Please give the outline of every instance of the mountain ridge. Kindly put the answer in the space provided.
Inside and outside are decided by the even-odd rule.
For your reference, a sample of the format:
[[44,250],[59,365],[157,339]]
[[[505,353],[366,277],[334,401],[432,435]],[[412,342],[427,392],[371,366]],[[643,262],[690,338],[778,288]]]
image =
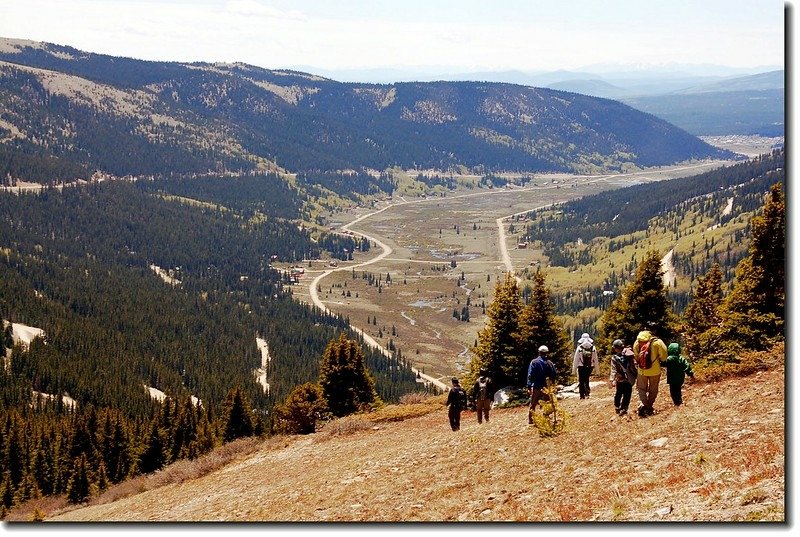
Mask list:
[[[150,62],[88,53],[57,45],[0,39],[0,100],[8,110],[0,123],[2,144],[25,153],[38,153],[114,174],[159,174],[264,169],[281,169],[289,171],[360,169],[382,170],[392,167],[499,171],[567,171],[590,172],[675,163],[684,160],[732,156],[665,122],[617,102],[547,89],[496,83],[453,82],[376,84],[344,84],[310,74],[260,68],[240,63],[227,64]],[[57,92],[47,80],[61,76],[84,89],[83,99]],[[101,105],[130,101],[136,95],[143,105],[128,114]],[[36,129],[37,119],[47,116],[49,128]],[[30,69],[43,69],[61,73],[55,76]]]

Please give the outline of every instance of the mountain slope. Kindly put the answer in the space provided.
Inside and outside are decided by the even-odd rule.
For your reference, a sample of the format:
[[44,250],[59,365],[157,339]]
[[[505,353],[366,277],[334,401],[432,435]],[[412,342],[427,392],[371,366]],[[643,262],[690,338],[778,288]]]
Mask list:
[[621,97],[622,101],[637,109],[650,113],[674,124],[695,135],[727,135],[734,134],[771,136],[784,136],[785,126],[785,107],[784,70],[779,70],[750,76],[740,77],[695,86],[668,94],[633,97]]
[[785,378],[783,367],[710,384],[690,384],[684,387],[685,405],[674,408],[662,379],[655,417],[618,419],[613,414],[612,390],[604,385],[595,388],[589,400],[566,399],[561,404],[572,416],[568,430],[556,438],[544,439],[526,425],[525,408],[494,410],[489,423],[479,426],[472,411],[464,414],[460,432],[450,432],[444,408],[426,416],[397,423],[379,423],[348,435],[334,435],[324,430],[313,435],[270,440],[258,451],[204,477],[161,487],[107,504],[77,509],[47,519],[55,521],[452,521],[785,521]]
[[293,71],[273,71],[243,64],[224,64],[151,62],[87,53],[68,47],[18,40],[0,39],[0,144],[23,153],[37,153],[118,175],[186,173],[280,167],[292,171],[372,168],[382,170],[392,166],[445,169],[461,166],[482,170],[557,170],[590,171],[621,168],[625,164],[644,166],[667,164],[685,159],[730,156],[669,124],[617,102],[551,90],[496,83],[462,82],[403,83],[391,85],[347,84]]

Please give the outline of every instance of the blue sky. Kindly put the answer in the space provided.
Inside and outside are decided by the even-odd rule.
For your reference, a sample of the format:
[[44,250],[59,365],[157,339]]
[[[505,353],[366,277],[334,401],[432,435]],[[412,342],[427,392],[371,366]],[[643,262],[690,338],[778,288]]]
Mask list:
[[707,63],[735,67],[784,66],[784,2],[775,0],[563,0],[371,0],[69,0],[1,0],[0,5],[0,36],[58,43],[88,51],[155,60],[198,61],[241,61],[268,68],[311,66],[327,69],[342,69],[431,67],[446,70],[572,70],[595,64],[654,65]]

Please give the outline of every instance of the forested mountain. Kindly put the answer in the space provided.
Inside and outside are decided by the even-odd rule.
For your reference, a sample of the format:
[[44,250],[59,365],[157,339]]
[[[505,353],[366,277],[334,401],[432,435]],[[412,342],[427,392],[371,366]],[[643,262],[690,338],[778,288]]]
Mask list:
[[636,268],[638,257],[649,248],[659,250],[662,255],[671,252],[670,261],[674,274],[682,283],[668,282],[678,312],[685,306],[691,282],[706,272],[714,262],[721,266],[724,282],[733,280],[735,266],[747,253],[747,241],[750,234],[748,220],[763,204],[764,197],[772,185],[785,181],[785,151],[781,149],[747,162],[721,168],[695,176],[639,185],[603,192],[530,213],[525,238],[542,247],[550,266],[576,270],[582,267],[595,267],[606,274],[604,285],[598,280],[587,293],[576,293],[559,301],[559,311],[574,313],[585,307],[605,305],[614,296],[602,292],[618,290]]
[[731,134],[758,135],[770,137],[783,136],[785,132],[785,106],[784,71],[780,70],[760,74],[736,78],[695,86],[661,95],[620,97],[622,101],[638,109],[652,114],[676,125],[695,135],[727,135]]
[[[166,175],[281,168],[295,173],[369,168],[380,171],[390,167],[447,169],[459,165],[478,170],[589,171],[618,169],[625,164],[658,165],[694,158],[730,156],[661,120],[616,102],[552,90],[497,83],[459,82],[404,83],[391,85],[345,84],[299,72],[273,71],[243,64],[226,64],[151,62],[87,53],[68,47],[3,38],[0,43],[0,147],[13,151],[0,152],[2,177],[49,180],[58,173],[35,172],[41,168],[62,170],[64,180],[100,171],[118,175]],[[24,167],[16,158],[17,153],[32,161]]]
[[[150,411],[150,401],[143,384],[176,396],[195,395],[209,407],[218,407],[229,388],[240,384],[258,408],[268,410],[274,400],[281,400],[295,384],[316,378],[317,361],[328,341],[347,326],[346,320],[329,316],[293,302],[286,276],[269,267],[271,255],[289,261],[313,256],[319,251],[308,232],[275,219],[256,221],[229,210],[192,206],[148,193],[156,186],[151,182],[131,183],[118,182],[51,190],[33,195],[0,194],[0,317],[44,329],[47,342],[35,340],[28,352],[15,351],[10,364],[19,386],[3,386],[0,407],[14,406],[27,389],[54,394],[67,393],[82,405],[109,406],[137,416]],[[389,401],[416,387],[409,367],[394,368],[385,358],[370,353],[366,359],[377,378],[379,394]],[[268,342],[271,359],[266,376],[271,388],[268,394],[255,382],[253,371],[262,365],[255,338],[259,335]],[[150,265],[169,269],[178,286],[163,282]]]

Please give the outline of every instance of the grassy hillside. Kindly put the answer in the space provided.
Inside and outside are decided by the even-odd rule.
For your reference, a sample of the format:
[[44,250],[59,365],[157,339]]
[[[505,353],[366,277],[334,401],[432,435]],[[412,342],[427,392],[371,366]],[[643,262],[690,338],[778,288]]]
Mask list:
[[580,318],[579,326],[587,330],[632,275],[640,259],[650,250],[657,250],[664,258],[662,268],[678,313],[685,307],[695,278],[702,275],[715,261],[722,266],[725,282],[731,282],[736,263],[747,254],[750,218],[761,208],[764,195],[772,184],[784,181],[784,153],[779,150],[771,155],[697,176],[609,191],[545,209],[519,217],[517,225],[522,225],[535,252],[533,264],[522,271],[522,276],[528,279],[535,270],[546,269],[549,284],[555,293],[559,311]]
[[[567,431],[547,440],[526,424],[526,409],[516,408],[492,411],[490,422],[478,426],[473,412],[463,414],[461,432],[450,432],[444,406],[434,406],[429,414],[400,422],[343,420],[309,436],[277,437],[249,447],[220,468],[208,469],[209,460],[199,460],[193,468],[171,468],[124,490],[111,491],[102,504],[60,510],[58,503],[40,504],[48,513],[47,520],[62,522],[89,521],[294,521],[313,522],[336,521],[533,521],[556,522],[609,521],[673,522],[682,521],[786,521],[785,376],[780,350],[770,358],[774,368],[746,377],[684,386],[685,405],[674,408],[663,380],[655,407],[657,414],[651,418],[615,417],[611,388],[596,386],[589,400],[567,399],[561,403],[571,416]],[[17,520],[25,520],[33,506],[16,513]]]

